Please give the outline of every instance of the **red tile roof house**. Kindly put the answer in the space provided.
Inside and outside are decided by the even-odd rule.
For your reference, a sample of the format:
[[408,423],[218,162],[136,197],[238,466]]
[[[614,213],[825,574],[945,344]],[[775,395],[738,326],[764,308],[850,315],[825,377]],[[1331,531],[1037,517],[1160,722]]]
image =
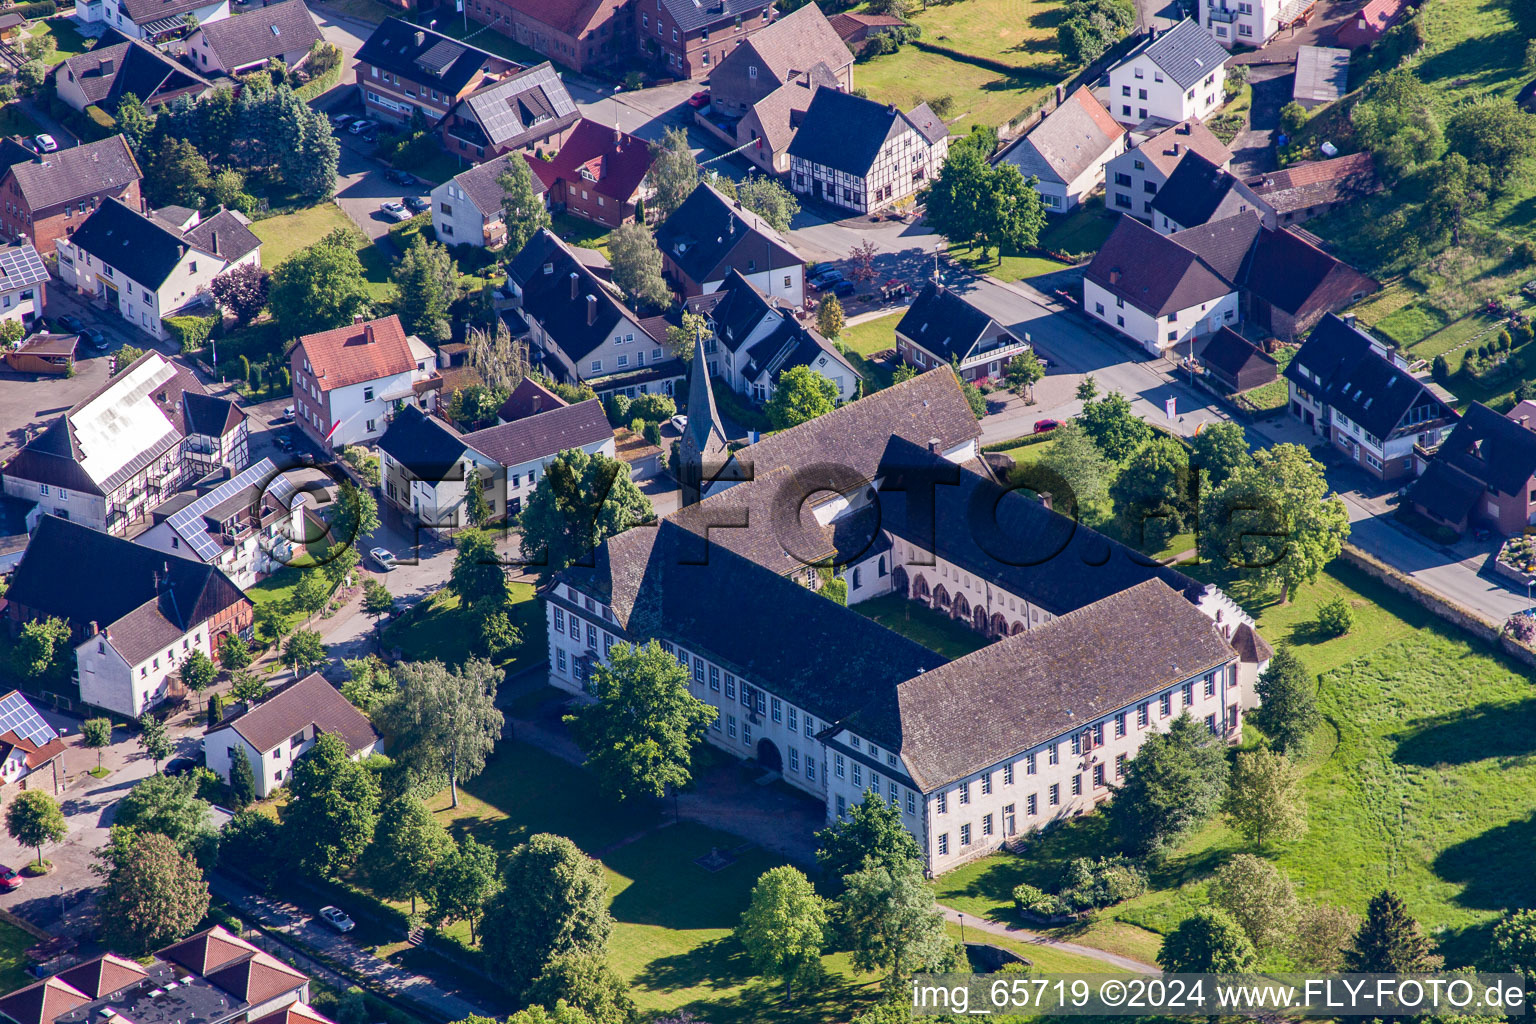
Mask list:
[[1372,46],[1392,27],[1399,21],[1409,6],[1408,0],[1371,0],[1361,11],[1336,30],[1336,41],[1338,46],[1352,49]]
[[485,25],[525,46],[578,72],[585,72],[624,60],[634,54],[633,21],[625,0],[464,0],[464,11],[469,19]]
[[53,254],[55,240],[73,233],[106,198],[115,198],[134,209],[140,208],[140,169],[121,134],[50,154],[37,154],[8,139],[0,143],[0,165],[6,168],[0,178],[0,230],[10,237],[25,237],[44,256]]
[[382,435],[392,414],[407,403],[431,412],[443,379],[437,372],[435,353],[418,338],[407,336],[397,316],[391,316],[301,337],[289,353],[296,418],[303,430],[324,444],[338,448],[376,440]]
[[642,139],[583,118],[577,124],[558,153],[549,161],[535,161],[530,165],[547,190],[547,205],[556,212],[563,211],[586,220],[612,228],[634,220],[637,201],[649,198],[653,191],[647,179],[651,159],[648,144]]
[[873,35],[889,32],[906,24],[903,19],[889,15],[876,15],[852,13],[838,13],[828,19],[834,30],[850,49],[857,50]]

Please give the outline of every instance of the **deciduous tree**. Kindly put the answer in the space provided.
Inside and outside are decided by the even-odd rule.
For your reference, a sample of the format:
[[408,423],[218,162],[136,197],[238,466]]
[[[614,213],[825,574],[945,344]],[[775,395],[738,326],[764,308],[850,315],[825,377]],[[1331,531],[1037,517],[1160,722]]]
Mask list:
[[234,632],[225,635],[219,642],[218,647],[219,662],[224,669],[233,671],[247,667],[251,662],[251,655],[249,646],[245,640]]
[[1189,442],[1191,449],[1189,465],[1198,469],[1201,475],[1202,488],[1208,491],[1218,487],[1233,475],[1250,467],[1252,460],[1242,426],[1234,422],[1206,422]]
[[653,639],[642,648],[619,642],[609,650],[607,663],[594,666],[590,688],[596,702],[579,706],[565,720],[586,755],[585,766],[595,774],[604,788],[620,800],[663,796],[668,788],[679,789],[691,780],[692,754],[719,712],[690,693],[687,671]]
[[548,466],[518,519],[521,555],[527,565],[538,566],[543,580],[564,568],[590,558],[590,553],[609,537],[654,518],[655,514],[649,498],[631,481],[627,465],[617,459],[573,449],[561,453]]
[[430,892],[435,870],[453,847],[453,839],[420,800],[408,793],[390,801],[381,808],[371,841],[359,863],[375,893],[387,899],[411,901],[412,915],[416,912],[417,898]]
[[1126,764],[1125,779],[1110,806],[1110,814],[1123,844],[1129,849],[1156,854],[1170,849],[1218,810],[1227,791],[1228,769],[1224,744],[1208,728],[1185,712],[1176,718],[1166,733],[1150,732],[1133,758]]
[[33,848],[37,854],[36,862],[40,869],[43,864],[42,849],[44,845],[61,841],[67,833],[67,826],[61,809],[53,797],[42,789],[29,789],[17,794],[6,810],[5,821],[7,833],[22,846]]
[[851,941],[853,966],[862,971],[886,970],[888,990],[895,991],[913,972],[937,969],[949,956],[953,946],[945,931],[943,917],[916,863],[893,868],[872,861],[844,878],[844,891],[838,902],[843,934]]
[[1050,492],[1053,498],[1053,508],[1086,522],[1097,520],[1108,501],[1108,485],[1115,469],[1077,421],[1068,421],[1052,432],[1052,442],[1049,449],[1037,463],[1025,467],[1022,478],[1026,485],[1038,492]]
[[106,717],[97,717],[84,720],[82,724],[82,740],[85,746],[90,749],[96,749],[98,753],[98,770],[102,765],[102,755],[105,748],[111,744],[113,727],[111,719]]
[[790,231],[792,218],[800,211],[800,205],[794,194],[776,179],[749,172],[748,177],[739,183],[723,175],[715,175],[710,183],[727,197],[736,199],[747,209],[756,213],[778,232],[783,233]]
[[649,227],[641,222],[632,222],[620,226],[610,234],[609,245],[613,281],[635,305],[668,308],[672,303],[672,292],[662,276],[663,258]]
[[1266,860],[1247,854],[1238,854],[1218,869],[1209,889],[1211,902],[1229,914],[1247,936],[1257,951],[1271,951],[1281,948],[1291,939],[1300,910],[1293,885],[1281,870]]
[[378,784],[372,772],[351,757],[346,741],[337,733],[324,733],[292,765],[288,799],[279,810],[285,844],[294,863],[307,873],[332,880],[353,866],[372,838],[379,798]]
[[397,691],[397,684],[392,671],[379,657],[371,655],[363,658],[344,659],[343,664],[348,677],[342,684],[340,690],[343,696],[358,709],[371,716],[392,698]]
[[100,898],[100,918],[114,949],[135,956],[180,939],[191,933],[207,912],[210,901],[207,883],[194,858],[178,849],[167,837],[152,832],[139,835],[106,868],[106,883]]
[[271,286],[271,273],[253,264],[241,264],[235,268],[214,279],[210,286],[210,290],[216,302],[242,325],[250,323],[266,306]]
[[397,694],[379,713],[386,732],[394,738],[396,759],[419,767],[447,771],[453,807],[458,807],[457,782],[473,778],[480,773],[503,728],[503,716],[494,701],[501,674],[487,660],[472,658],[451,671],[438,661],[408,663],[401,669]]
[[317,631],[306,629],[297,631],[284,643],[282,661],[291,668],[297,676],[302,676],[325,662],[327,656],[323,639]]
[[652,203],[658,214],[658,220],[663,220],[671,215],[693,191],[698,182],[698,168],[684,128],[668,128],[661,140],[650,144],[651,162],[649,178],[655,190],[655,197]]
[[152,714],[146,713],[138,719],[140,730],[137,744],[151,759],[158,774],[160,762],[170,757],[174,749],[163,722]]
[[1256,965],[1257,958],[1253,945],[1244,931],[1226,911],[1211,906],[1197,911],[1165,936],[1157,958],[1158,963],[1167,973],[1213,973],[1234,974],[1248,971]]
[[451,340],[452,330],[449,318],[449,308],[459,296],[458,268],[446,246],[438,242],[429,242],[418,233],[394,267],[391,275],[397,289],[397,311],[407,332],[437,344]]
[[1085,405],[1079,419],[1084,431],[1111,462],[1123,463],[1153,435],[1150,425],[1133,413],[1129,400],[1121,392],[1110,392],[1100,399]]
[[68,623],[58,617],[50,616],[44,619],[29,621],[23,624],[15,651],[19,669],[32,680],[50,680],[62,675],[72,659],[73,652],[70,643],[70,629]]
[[286,870],[287,860],[282,828],[278,821],[270,815],[254,809],[243,809],[236,812],[220,831],[219,838],[222,860],[226,865],[234,864],[243,875],[254,881],[259,889],[266,891]]
[[898,873],[921,861],[921,851],[914,836],[904,825],[899,807],[871,791],[849,808],[848,814],[815,834],[818,845],[816,856],[823,888],[836,893],[840,888],[844,877],[864,867],[867,859]]
[[550,959],[530,985],[528,997],[537,1004],[547,1007],[565,1005],[584,1014],[594,1024],[632,1024],[636,1016],[636,1006],[628,994],[626,983],[610,968],[603,955],[586,952],[574,952],[558,955]]
[[299,250],[282,262],[273,273],[269,295],[270,311],[286,336],[293,337],[343,326],[368,309],[370,299],[354,233],[338,228],[310,247]]
[[1155,551],[1185,529],[1187,512],[1192,504],[1188,491],[1188,455],[1183,445],[1171,437],[1160,435],[1152,438],[1136,450],[1110,488],[1110,497],[1127,537]]
[[1008,361],[1004,375],[1011,389],[1022,397],[1027,397],[1032,394],[1033,386],[1045,377],[1045,369],[1032,349],[1027,349]]
[[796,365],[781,372],[774,392],[766,404],[765,411],[774,428],[780,430],[795,426],[830,412],[835,408],[838,394],[836,386],[831,380],[808,366]]
[[821,974],[821,955],[828,938],[828,918],[825,905],[804,874],[792,866],[785,865],[770,870],[759,877],[736,931],[736,937],[746,950],[758,973],[784,980],[786,999],[792,999],[796,985],[814,984]]
[[472,836],[467,836],[443,857],[432,877],[427,895],[427,918],[439,927],[444,923],[462,920],[469,925],[471,945],[478,943],[477,930],[487,904],[496,893],[499,882],[495,849],[476,843]]
[[816,317],[817,331],[829,339],[836,339],[841,335],[846,323],[843,307],[837,295],[828,293],[822,299],[818,305]]
[[1375,76],[1367,83],[1365,97],[1351,110],[1350,117],[1357,137],[1363,146],[1374,154],[1386,175],[1393,181],[1434,158],[1440,147],[1441,129],[1435,110],[1435,92],[1417,78],[1412,68],[1404,66]]
[[602,866],[565,837],[538,833],[512,851],[503,870],[503,884],[485,913],[482,946],[491,972],[519,997],[555,957],[570,954],[604,956],[614,921],[608,909],[608,888]]
[[512,254],[519,252],[538,231],[551,225],[550,215],[535,185],[532,172],[525,159],[515,154],[508,162],[508,169],[496,179],[503,192],[501,207],[507,234],[506,251]]
[[330,585],[324,574],[316,569],[302,570],[290,596],[290,600],[294,608],[306,615],[306,623],[312,620],[314,614],[323,609],[330,596]]
[[1343,952],[1350,944],[1359,927],[1360,917],[1349,910],[1329,904],[1312,904],[1303,908],[1296,923],[1295,934],[1292,943],[1292,954],[1298,969],[1327,972],[1339,972],[1342,968]]
[[1446,126],[1445,137],[1450,149],[1463,156],[1472,164],[1485,168],[1493,186],[1503,189],[1536,151],[1536,120],[1507,96],[1482,95],[1464,102],[1454,110]]
[[454,537],[456,553],[446,588],[459,599],[461,606],[471,609],[487,609],[500,607],[506,601],[509,589],[506,573],[495,547],[495,534],[485,529],[464,529]]
[[348,479],[339,484],[337,494],[337,506],[333,519],[331,541],[360,548],[368,536],[378,529],[380,522],[376,501],[369,492],[356,486]]
[[209,819],[209,804],[197,795],[197,780],[190,775],[177,776],[155,775],[138,782],[119,802],[114,824],[137,833],[157,833],[171,839],[181,851],[197,855],[214,835]]
[[1234,760],[1224,811],[1235,828],[1262,853],[1265,842],[1284,843],[1297,841],[1304,836],[1307,826],[1306,806],[1299,789],[1297,772],[1283,754],[1261,748],[1256,750],[1238,752]]

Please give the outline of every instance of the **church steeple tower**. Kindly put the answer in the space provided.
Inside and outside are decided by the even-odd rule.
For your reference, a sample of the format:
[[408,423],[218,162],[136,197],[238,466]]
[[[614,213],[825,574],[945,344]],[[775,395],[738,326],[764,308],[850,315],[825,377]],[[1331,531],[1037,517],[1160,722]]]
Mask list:
[[682,491],[682,503],[685,507],[701,500],[707,481],[720,471],[725,461],[727,444],[713,397],[703,339],[696,336],[690,372],[686,410],[687,424],[680,442],[678,474]]

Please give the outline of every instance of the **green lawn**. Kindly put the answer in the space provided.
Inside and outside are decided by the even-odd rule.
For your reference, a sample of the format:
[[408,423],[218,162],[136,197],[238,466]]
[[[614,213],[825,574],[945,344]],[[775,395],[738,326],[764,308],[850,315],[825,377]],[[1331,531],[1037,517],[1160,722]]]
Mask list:
[[[1262,412],[1284,409],[1288,402],[1288,388],[1286,379],[1279,375],[1275,380],[1242,393],[1239,402],[1247,407]],[[1296,348],[1287,346],[1281,348],[1274,354],[1282,374],[1295,354]]]
[[569,244],[596,250],[602,253],[605,257],[609,255],[608,242],[610,231],[601,225],[564,213],[552,215],[551,222],[551,229],[556,235]]
[[[998,127],[1039,106],[1049,91],[1050,82],[1043,74],[1032,72],[1007,74],[942,54],[926,52],[909,45],[896,52],[856,64],[855,86],[877,102],[892,103],[907,111],[923,102],[950,96],[952,105],[946,117],[954,134],[965,135],[973,123]],[[953,5],[955,9],[992,5],[982,3]]]
[[[1486,926],[1504,909],[1529,903],[1529,851],[1536,836],[1530,793],[1536,792],[1536,705],[1527,676],[1359,572],[1337,563],[1288,605],[1203,566],[1188,567],[1191,574],[1220,581],[1257,619],[1270,642],[1292,644],[1310,670],[1320,674],[1319,701],[1326,719],[1302,763],[1311,827],[1305,839],[1274,856],[1307,899],[1339,903],[1360,913],[1370,895],[1388,885],[1398,891],[1454,966],[1474,962],[1486,941]],[[1225,858],[1244,849],[1239,836],[1214,821],[1152,872],[1153,891],[1055,934],[1145,959],[1154,955],[1160,936],[1202,902],[1207,877]],[[1059,828],[1020,855],[997,855],[942,876],[934,883],[940,899],[969,913],[1011,920],[1011,888],[1022,881],[1051,883],[1066,860],[1109,843],[1105,819],[1091,815]],[[1323,638],[1313,626],[1320,605],[1339,596],[1352,604],[1355,627],[1344,637]]]
[[895,347],[895,330],[905,313],[900,311],[866,321],[845,328],[838,340],[851,351],[865,357],[872,356]]
[[986,637],[964,624],[898,595],[887,595],[863,601],[852,606],[854,610],[890,629],[950,659],[960,658],[984,647],[990,642]]
[[78,31],[68,17],[55,17],[35,24],[28,35],[33,38],[43,35],[51,36],[55,47],[44,60],[45,64],[52,66],[87,50],[87,41]]
[[1047,214],[1046,226],[1040,233],[1039,244],[1042,248],[1073,254],[1094,253],[1101,247],[1119,218],[1119,214],[1105,210],[1102,197],[1095,197],[1085,202],[1081,207],[1069,214],[1061,215]]
[[1068,264],[1047,258],[1034,256],[1003,255],[994,257],[992,250],[979,251],[965,246],[950,246],[948,254],[954,260],[972,269],[1006,281],[1017,281],[1039,276],[1067,268]]
[[36,980],[26,973],[27,959],[25,951],[40,941],[27,932],[11,924],[0,922],[0,988],[11,992]]
[[295,252],[309,247],[337,228],[351,231],[364,243],[358,249],[371,299],[382,302],[393,296],[394,286],[390,279],[391,257],[378,245],[364,239],[356,224],[333,202],[328,201],[295,212],[266,218],[253,223],[252,230],[263,241],[263,264],[274,269]]
[[[400,649],[406,660],[439,660],[449,664],[458,664],[470,656],[477,634],[472,614],[460,608],[458,597],[444,589],[439,591],[417,611],[385,629],[383,639],[387,646]],[[521,633],[524,643],[501,665],[508,676],[543,663],[546,657],[544,642],[544,613],[531,584],[513,582],[509,585],[514,609],[513,624]]]
[[258,611],[268,606],[284,607],[289,601],[302,573],[300,567],[288,566],[262,580],[245,591]]

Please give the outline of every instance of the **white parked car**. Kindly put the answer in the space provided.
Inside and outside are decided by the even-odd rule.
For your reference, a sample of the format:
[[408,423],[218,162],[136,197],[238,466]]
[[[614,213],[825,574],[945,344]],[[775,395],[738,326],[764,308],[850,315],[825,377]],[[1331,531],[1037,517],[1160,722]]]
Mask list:
[[380,210],[386,218],[399,222],[411,219],[413,215],[403,204],[397,201],[386,201],[380,205]]
[[377,547],[369,551],[370,558],[384,571],[389,571],[396,567],[397,561],[396,557],[387,549],[381,547]]
[[54,137],[50,134],[45,133],[35,136],[34,142],[39,152],[51,153],[58,150],[59,146]]
[[339,932],[345,933],[354,929],[355,923],[346,913],[334,906],[327,906],[320,909],[319,916]]

